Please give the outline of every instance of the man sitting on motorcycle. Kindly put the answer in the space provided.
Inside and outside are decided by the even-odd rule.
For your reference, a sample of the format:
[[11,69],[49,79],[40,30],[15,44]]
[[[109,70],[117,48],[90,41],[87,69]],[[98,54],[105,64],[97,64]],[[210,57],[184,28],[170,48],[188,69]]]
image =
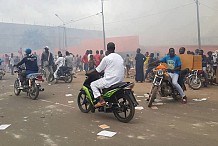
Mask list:
[[65,59],[60,52],[59,54],[58,52],[58,58],[55,62],[55,65],[57,65],[57,68],[55,72],[54,71],[54,76],[55,82],[57,82],[57,78],[58,76],[57,75],[59,69],[61,73],[62,76],[63,74],[63,70],[60,68],[65,65]]
[[22,65],[23,64],[25,64],[26,70],[21,76],[20,78],[21,84],[21,89],[23,85],[23,84],[25,80],[26,79],[24,78],[30,74],[34,73],[38,73],[37,57],[36,56],[31,54],[32,52],[33,51],[29,48],[25,50],[26,56],[16,65],[14,66],[18,67]]
[[175,51],[175,49],[174,48],[170,48],[169,51],[169,55],[165,56],[164,58],[160,59],[160,62],[166,63],[168,66],[168,67],[167,71],[171,78],[172,78],[172,82],[173,86],[177,89],[179,93],[182,98],[182,102],[185,103],[187,103],[187,98],[182,88],[181,87],[178,83],[179,74],[181,67],[182,64],[179,56],[176,56]]
[[112,42],[111,42],[107,44],[107,49],[108,55],[104,57],[97,68],[89,71],[85,74],[100,73],[103,71],[104,71],[104,77],[97,80],[91,83],[91,88],[93,92],[94,96],[94,98],[99,98],[99,102],[95,105],[96,108],[102,106],[103,106],[106,104],[99,90],[101,90],[105,88],[109,88],[111,86],[124,80],[124,61],[122,57],[119,54],[115,53],[115,44]]

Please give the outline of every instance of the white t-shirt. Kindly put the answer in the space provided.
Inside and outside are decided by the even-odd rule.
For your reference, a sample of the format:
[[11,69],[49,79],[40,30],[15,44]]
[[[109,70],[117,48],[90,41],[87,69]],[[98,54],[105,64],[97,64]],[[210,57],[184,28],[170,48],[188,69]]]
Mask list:
[[104,71],[104,76],[103,78],[105,82],[105,88],[109,88],[111,86],[115,84],[123,81],[124,79],[124,61],[122,57],[118,54],[116,53],[112,53],[107,56],[104,57],[99,65],[96,69],[96,71],[100,73],[100,72]]
[[55,63],[57,66],[58,69],[59,67],[64,66],[65,62],[65,58],[63,57],[58,57],[58,58]]
[[12,57],[9,58],[10,64],[11,65],[13,66],[14,64],[14,58]]

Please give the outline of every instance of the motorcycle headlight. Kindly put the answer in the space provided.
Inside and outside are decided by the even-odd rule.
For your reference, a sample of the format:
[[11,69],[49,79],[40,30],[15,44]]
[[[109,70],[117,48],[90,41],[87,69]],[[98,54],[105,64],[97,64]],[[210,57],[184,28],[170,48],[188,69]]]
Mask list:
[[158,70],[157,73],[158,76],[163,76],[164,73],[163,70]]

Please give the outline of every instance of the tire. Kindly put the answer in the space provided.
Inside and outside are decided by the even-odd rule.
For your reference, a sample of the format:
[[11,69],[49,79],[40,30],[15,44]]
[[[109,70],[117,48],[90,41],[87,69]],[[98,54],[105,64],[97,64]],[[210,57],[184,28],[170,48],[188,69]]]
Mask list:
[[191,89],[195,90],[199,90],[201,88],[202,84],[202,82],[200,78],[198,76],[196,80],[196,76],[192,75],[194,76],[189,77],[188,80],[188,84]]
[[[81,91],[78,96],[77,101],[78,106],[81,112],[86,113],[90,112],[90,111],[92,107],[90,100],[88,99],[86,93],[83,91]],[[84,104],[84,109],[83,107]]]
[[29,90],[29,97],[34,100],[36,100],[39,94],[39,87],[34,83],[32,83],[32,85],[30,89]]
[[150,96],[148,102],[148,107],[151,107],[153,102],[154,102],[155,99],[157,94],[158,88],[159,87],[155,86],[152,88],[152,90],[150,94],[152,94],[148,96]]
[[0,75],[0,79],[1,81],[3,76],[1,75]]
[[54,75],[50,73],[47,79],[47,82],[49,83],[53,81],[54,81]]
[[71,74],[68,75],[68,73],[65,78],[65,83],[71,83],[73,79],[73,75]]
[[14,87],[14,94],[17,96],[20,94],[21,90],[17,88],[19,88],[19,81],[17,80],[15,80]]
[[[118,120],[119,121],[124,123],[128,123],[133,118],[135,113],[135,109],[134,105],[129,96],[124,94],[123,97],[119,97],[119,99],[118,100],[119,107],[116,107],[113,111],[114,115]],[[129,108],[129,112],[130,111],[128,116],[127,117],[126,113],[128,110]],[[119,114],[124,113],[124,117],[123,117]],[[128,104],[125,103],[129,102],[128,103]],[[121,99],[121,102],[119,102],[120,101]]]

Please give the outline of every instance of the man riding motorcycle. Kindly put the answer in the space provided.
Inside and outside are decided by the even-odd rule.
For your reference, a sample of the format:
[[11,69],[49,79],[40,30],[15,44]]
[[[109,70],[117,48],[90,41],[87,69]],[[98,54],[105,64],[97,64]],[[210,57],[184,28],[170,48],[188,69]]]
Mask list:
[[179,74],[181,67],[182,63],[181,62],[180,57],[176,56],[175,51],[175,49],[174,48],[170,48],[169,51],[169,55],[166,56],[158,61],[158,62],[162,62],[167,64],[168,66],[168,67],[167,71],[171,78],[172,78],[172,82],[173,86],[177,89],[179,93],[182,98],[182,102],[185,103],[187,103],[187,98],[183,90],[179,84],[178,83]]
[[113,85],[117,83],[122,82],[124,78],[124,61],[122,57],[116,53],[115,52],[115,44],[112,42],[111,42],[107,44],[107,48],[108,56],[105,56],[102,60],[98,67],[96,69],[88,71],[86,74],[98,73],[102,73],[100,72],[104,71],[104,77],[97,80],[91,83],[91,88],[93,92],[94,96],[94,98],[99,98],[99,102],[95,105],[96,108],[102,106],[103,106],[106,104],[99,90],[106,88],[108,88]]
[[61,73],[61,75],[63,75],[63,71],[61,67],[63,67],[65,64],[65,59],[60,52],[59,54],[58,52],[58,58],[55,62],[55,65],[57,65],[57,68],[55,72],[54,73],[55,84],[57,81],[57,79],[58,75],[57,74],[59,69]]
[[34,73],[38,73],[37,57],[31,54],[32,52],[33,51],[29,48],[28,47],[25,51],[26,55],[26,57],[25,57],[16,65],[14,66],[18,67],[22,65],[23,64],[25,64],[26,69],[24,73],[23,71],[23,74],[20,76],[21,86],[20,88],[23,88],[24,82],[26,77],[30,74]]

